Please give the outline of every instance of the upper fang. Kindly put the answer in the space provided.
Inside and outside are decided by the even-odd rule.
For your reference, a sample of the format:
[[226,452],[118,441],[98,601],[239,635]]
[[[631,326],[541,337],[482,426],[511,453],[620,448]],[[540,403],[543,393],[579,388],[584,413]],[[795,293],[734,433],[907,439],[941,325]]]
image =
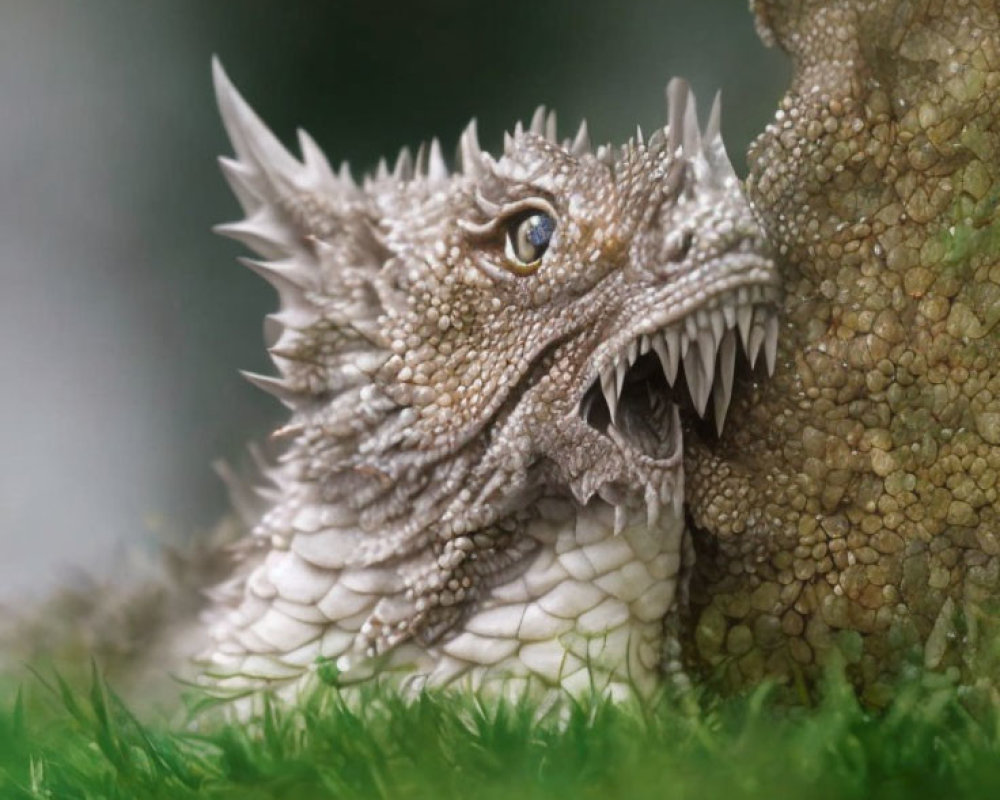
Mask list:
[[615,422],[617,417],[617,404],[618,396],[615,386],[615,371],[613,367],[609,367],[602,371],[600,376],[601,386],[610,414],[612,422]]

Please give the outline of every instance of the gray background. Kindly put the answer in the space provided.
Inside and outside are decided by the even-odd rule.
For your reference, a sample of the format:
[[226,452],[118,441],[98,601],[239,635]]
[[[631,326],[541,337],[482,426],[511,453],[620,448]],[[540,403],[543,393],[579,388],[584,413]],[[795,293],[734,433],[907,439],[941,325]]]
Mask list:
[[503,131],[543,102],[557,108],[567,130],[587,116],[593,138],[622,140],[640,123],[647,131],[664,121],[663,85],[674,74],[689,76],[702,99],[704,113],[714,88],[724,89],[724,134],[741,174],[745,147],[766,122],[787,78],[785,59],[758,43],[744,0],[560,1],[465,3],[442,0],[395,2],[267,2],[250,0],[0,0],[0,599],[48,590],[77,571],[105,572],[131,548],[207,530],[226,508],[225,493],[208,465],[219,456],[238,460],[245,442],[262,436],[282,412],[275,402],[241,381],[236,368],[269,371],[261,344],[261,317],[275,306],[269,287],[233,262],[241,248],[211,235],[209,226],[237,215],[215,165],[215,154],[228,152],[210,93],[209,60],[217,52],[242,92],[287,143],[298,125],[309,130],[335,163],[348,157],[357,174],[406,145],[440,134],[448,153],[469,116],[477,115],[483,145],[496,148]]

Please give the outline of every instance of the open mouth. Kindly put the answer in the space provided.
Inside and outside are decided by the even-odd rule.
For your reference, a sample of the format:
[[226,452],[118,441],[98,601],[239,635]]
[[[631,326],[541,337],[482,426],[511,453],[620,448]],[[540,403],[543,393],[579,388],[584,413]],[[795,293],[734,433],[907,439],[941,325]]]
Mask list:
[[599,358],[597,374],[580,401],[579,413],[592,427],[656,462],[673,458],[682,446],[678,412],[683,410],[704,419],[711,399],[716,432],[721,434],[730,403],[738,359],[753,371],[762,352],[769,375],[774,369],[778,330],[777,310],[778,290],[766,285],[747,285],[721,292],[688,313],[674,313],[666,320],[640,329],[620,346]]

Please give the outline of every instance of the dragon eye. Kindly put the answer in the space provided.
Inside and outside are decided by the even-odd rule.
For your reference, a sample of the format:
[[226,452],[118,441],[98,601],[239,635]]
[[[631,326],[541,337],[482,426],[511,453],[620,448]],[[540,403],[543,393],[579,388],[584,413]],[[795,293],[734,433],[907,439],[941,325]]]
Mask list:
[[555,221],[549,214],[536,210],[532,210],[511,220],[508,226],[505,249],[505,256],[511,264],[520,270],[528,269],[532,271],[536,269],[549,244],[555,228]]

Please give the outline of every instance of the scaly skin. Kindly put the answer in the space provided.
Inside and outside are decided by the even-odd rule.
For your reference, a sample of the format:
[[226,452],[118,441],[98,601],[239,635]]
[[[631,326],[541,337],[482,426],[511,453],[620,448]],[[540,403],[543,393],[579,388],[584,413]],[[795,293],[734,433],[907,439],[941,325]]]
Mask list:
[[778,251],[786,292],[775,380],[737,392],[729,433],[722,441],[686,440],[687,498],[699,553],[693,587],[692,659],[740,684],[770,676],[812,675],[833,646],[845,653],[870,701],[885,698],[886,678],[911,656],[934,668],[971,665],[1000,586],[1000,258],[1000,20],[994,0],[760,0],[755,5],[760,30],[790,54],[796,74],[776,118],[751,148],[747,193]]
[[476,687],[499,680],[503,689],[560,686],[574,692],[651,692],[662,674],[666,616],[674,609],[683,575],[683,480],[678,375],[700,413],[710,402],[717,425],[725,418],[738,342],[773,365],[777,273],[721,143],[717,105],[702,136],[686,84],[671,84],[669,126],[619,148],[590,148],[584,126],[574,141],[557,142],[554,117],[539,112],[528,131],[517,128],[497,160],[480,150],[472,125],[459,141],[461,170],[449,173],[436,143],[415,162],[404,152],[391,175],[384,166],[358,188],[345,169],[335,175],[314,143],[302,135],[300,163],[262,125],[216,65],[216,93],[237,156],[221,164],[248,218],[220,230],[246,243],[269,261],[247,263],[279,288],[281,311],[269,318],[270,351],[281,375],[250,379],[282,399],[294,413],[278,435],[288,442],[238,574],[216,594],[214,645],[204,657],[205,677],[219,689],[300,688],[318,658],[333,660],[347,681],[389,671],[436,685],[462,680]]

